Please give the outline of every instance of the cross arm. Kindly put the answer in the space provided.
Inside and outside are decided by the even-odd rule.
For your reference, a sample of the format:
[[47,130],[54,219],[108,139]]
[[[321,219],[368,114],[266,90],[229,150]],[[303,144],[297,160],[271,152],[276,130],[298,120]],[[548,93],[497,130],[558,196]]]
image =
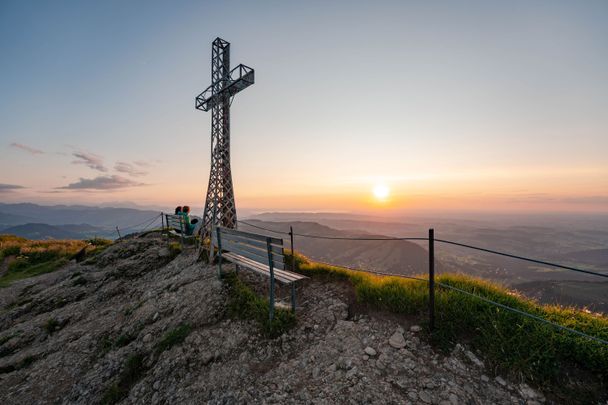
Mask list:
[[[240,64],[230,71],[227,78],[219,80],[219,81],[211,85],[195,98],[195,108],[204,111],[208,111],[220,102],[225,97],[229,98],[253,84],[254,84],[254,69],[242,64]],[[216,91],[217,87],[221,90]]]

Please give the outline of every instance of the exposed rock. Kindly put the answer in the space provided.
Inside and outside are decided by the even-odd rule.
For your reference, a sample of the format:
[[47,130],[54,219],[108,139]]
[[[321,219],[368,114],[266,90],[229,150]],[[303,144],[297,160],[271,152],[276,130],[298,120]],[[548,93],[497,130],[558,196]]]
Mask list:
[[484,367],[484,363],[475,356],[472,352],[467,350],[465,353],[466,357],[476,366],[482,368]]
[[421,327],[417,325],[414,325],[410,327],[410,331],[416,333],[421,331],[422,329]]
[[508,384],[506,382],[502,377],[498,376],[495,379],[495,381],[499,384],[504,387],[505,386]]
[[432,399],[431,400],[431,396],[425,389],[424,391],[420,391],[418,394],[419,399],[423,402],[426,403],[431,403]]
[[[414,335],[422,330],[415,326],[406,331],[394,321],[365,314],[349,314],[350,291],[344,284],[310,279],[298,286],[298,324],[276,339],[265,338],[252,320],[229,319],[226,314],[228,294],[224,283],[217,278],[217,267],[197,262],[197,249],[187,247],[174,260],[165,250],[168,242],[153,233],[145,237],[125,239],[109,248],[91,264],[72,264],[56,272],[17,282],[13,286],[0,290],[0,303],[22,291],[26,285],[33,285],[26,298],[32,301],[0,311],[0,370],[0,404],[99,403],[111,386],[117,383],[128,362],[139,355],[143,356],[141,367],[120,403],[188,403],[233,404],[255,403],[278,404],[343,403],[349,399],[355,403],[490,404],[535,403],[544,401],[542,394],[523,384],[512,390],[501,377],[491,380],[485,376],[463,346],[458,345],[450,355],[437,354],[424,338]],[[260,294],[267,294],[268,279],[242,269],[238,277]],[[159,349],[159,344],[185,323],[191,327],[186,338]],[[87,280],[76,295],[69,277],[78,270]],[[60,320],[63,326],[49,335],[40,327],[51,318]],[[290,289],[277,284],[277,299],[289,303]],[[224,272],[233,271],[233,266],[225,263]]]
[[529,400],[536,400],[540,402],[544,402],[545,399],[543,395],[533,389],[526,384],[522,382],[519,386],[519,391],[522,395],[525,398]]
[[406,346],[406,342],[404,336],[400,331],[395,331],[391,336],[389,340],[389,344],[393,347],[397,349],[400,349],[405,347]]
[[372,357],[376,355],[377,354],[376,350],[369,346],[365,348],[364,351],[368,356]]

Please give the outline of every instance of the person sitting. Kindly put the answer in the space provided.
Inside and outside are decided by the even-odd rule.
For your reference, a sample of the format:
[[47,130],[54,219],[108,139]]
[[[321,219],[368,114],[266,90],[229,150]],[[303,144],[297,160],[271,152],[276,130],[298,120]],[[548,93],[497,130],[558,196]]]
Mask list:
[[182,215],[185,227],[185,231],[186,235],[193,235],[198,223],[199,223],[199,219],[197,218],[190,219],[190,207],[188,206],[183,206],[181,214]]

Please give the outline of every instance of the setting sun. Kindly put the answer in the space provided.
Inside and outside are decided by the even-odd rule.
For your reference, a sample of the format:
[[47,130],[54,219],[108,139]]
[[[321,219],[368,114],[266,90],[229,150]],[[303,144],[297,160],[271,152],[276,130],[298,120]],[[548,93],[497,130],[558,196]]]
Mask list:
[[389,196],[390,192],[390,191],[389,187],[383,184],[377,184],[379,185],[375,185],[372,191],[376,199],[380,200],[384,200]]

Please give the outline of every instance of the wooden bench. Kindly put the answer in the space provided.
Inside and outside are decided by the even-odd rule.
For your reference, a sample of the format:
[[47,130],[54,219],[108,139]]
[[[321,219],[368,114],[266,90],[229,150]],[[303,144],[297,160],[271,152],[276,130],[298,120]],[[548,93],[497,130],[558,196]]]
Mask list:
[[195,235],[187,235],[186,230],[186,224],[184,220],[182,215],[165,214],[164,230],[173,235],[180,237],[182,246],[184,245],[184,239],[195,238]]
[[270,278],[270,302],[269,315],[271,321],[274,315],[275,299],[275,280],[286,285],[291,285],[291,307],[294,312],[296,307],[295,283],[308,277],[287,270],[286,265],[282,239],[215,226],[213,234],[213,242],[218,250],[218,274],[221,278],[222,259],[226,259],[239,266],[243,267]]

